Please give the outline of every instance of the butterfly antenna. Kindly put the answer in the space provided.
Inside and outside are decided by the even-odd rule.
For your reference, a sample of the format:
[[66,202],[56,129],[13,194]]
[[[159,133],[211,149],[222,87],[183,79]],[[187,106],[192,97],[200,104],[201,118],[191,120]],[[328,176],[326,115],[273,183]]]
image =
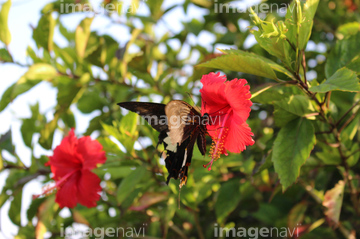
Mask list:
[[186,92],[193,103],[194,107],[196,107],[197,108],[200,113],[201,111],[201,109],[197,106],[192,98],[192,95],[188,92]]

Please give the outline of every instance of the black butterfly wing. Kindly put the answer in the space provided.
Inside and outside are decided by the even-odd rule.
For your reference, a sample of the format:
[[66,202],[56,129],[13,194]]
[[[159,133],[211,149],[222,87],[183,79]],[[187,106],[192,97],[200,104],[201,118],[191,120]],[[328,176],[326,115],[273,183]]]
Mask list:
[[199,150],[204,157],[206,153],[206,140],[205,133],[202,131],[200,131],[197,138],[197,145],[199,149]]
[[168,127],[169,131],[168,133],[170,140],[165,140],[170,144],[177,145],[177,152],[168,152],[168,156],[166,159],[166,166],[169,172],[167,183],[172,176],[174,179],[181,178],[180,187],[186,184],[188,172],[188,167],[190,166],[195,142],[197,142],[200,151],[204,156],[206,152],[206,142],[205,138],[206,126],[202,124],[202,118],[200,113],[193,107],[184,101],[175,100],[168,103],[165,108],[165,112],[168,119]]
[[183,101],[175,100],[170,102],[166,105],[162,104],[146,102],[126,102],[118,103],[119,106],[136,113],[143,117],[153,128],[160,132],[158,144],[163,143],[168,155],[165,160],[165,165],[168,171],[167,184],[168,184],[171,178],[177,179],[180,178],[180,187],[186,184],[188,173],[188,169],[191,163],[195,141],[197,142],[200,151],[204,156],[206,152],[206,139],[205,141],[206,126],[201,124],[201,115],[194,107]]
[[168,150],[166,160],[165,158],[166,167],[169,173],[166,184],[168,184],[171,178],[177,179],[180,178],[180,183],[179,188],[186,184],[188,175],[188,169],[191,164],[191,161],[193,153],[193,149],[197,136],[200,132],[194,131],[194,134],[187,138],[181,145],[177,145],[176,152]]
[[148,102],[122,102],[117,104],[119,105],[119,106],[126,109],[136,113],[143,117],[153,128],[161,133],[161,132],[166,131],[168,130],[166,114],[165,113],[165,104],[154,103]]

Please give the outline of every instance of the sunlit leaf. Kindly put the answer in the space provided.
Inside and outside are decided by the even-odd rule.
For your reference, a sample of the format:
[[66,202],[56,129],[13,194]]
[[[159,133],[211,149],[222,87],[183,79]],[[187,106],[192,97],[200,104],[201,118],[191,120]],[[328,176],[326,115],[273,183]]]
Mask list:
[[39,47],[43,47],[45,49],[49,52],[53,50],[53,39],[54,31],[56,23],[55,19],[53,18],[51,13],[49,13],[42,15],[42,16],[38,23],[38,26],[34,29],[33,34],[33,38]]
[[[298,14],[295,1],[292,1],[287,10],[286,19],[285,23],[286,23],[288,29],[289,29],[286,35],[291,42],[301,50],[305,49],[307,43],[311,35],[313,24],[313,19],[315,15],[319,2],[319,0],[309,0],[305,2],[303,1],[298,1],[301,3],[302,15],[301,13],[302,19],[296,19]],[[297,36],[297,24],[299,24],[299,32]]]
[[235,71],[240,72],[252,74],[276,80],[277,77],[274,71],[268,63],[264,61],[259,57],[254,54],[242,52],[240,51],[235,54],[226,54],[213,59],[207,62],[201,64],[198,66],[214,68],[218,69]]
[[323,93],[336,90],[354,92],[360,91],[360,86],[359,79],[354,71],[348,69],[348,68],[344,67],[335,72],[334,75],[333,75],[320,85],[312,87],[309,89],[313,92],[318,92]]
[[11,41],[11,35],[10,31],[8,27],[8,17],[11,5],[11,0],[8,0],[2,4],[0,12],[0,41],[1,41],[7,45],[9,45]]
[[75,35],[75,45],[76,51],[78,55],[80,58],[81,59],[84,57],[86,48],[90,34],[90,27],[92,22],[94,18],[84,18],[86,19],[82,20],[78,27],[76,28]]

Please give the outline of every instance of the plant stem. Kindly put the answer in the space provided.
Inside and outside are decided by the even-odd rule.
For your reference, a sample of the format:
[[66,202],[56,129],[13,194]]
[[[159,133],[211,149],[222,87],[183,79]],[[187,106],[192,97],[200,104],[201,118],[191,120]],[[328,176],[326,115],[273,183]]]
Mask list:
[[195,210],[194,213],[194,218],[196,226],[199,236],[200,239],[205,239],[205,237],[202,230],[199,219],[198,213]]

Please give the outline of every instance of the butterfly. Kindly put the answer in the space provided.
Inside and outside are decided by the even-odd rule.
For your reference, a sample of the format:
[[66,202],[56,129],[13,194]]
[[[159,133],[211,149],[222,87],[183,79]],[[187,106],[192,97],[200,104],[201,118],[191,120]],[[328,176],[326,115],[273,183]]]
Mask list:
[[200,112],[189,104],[180,100],[174,100],[166,104],[143,102],[122,102],[117,104],[121,107],[136,113],[143,117],[152,127],[160,133],[158,139],[158,145],[163,143],[166,150],[166,154],[165,165],[169,174],[166,183],[168,184],[171,178],[180,179],[179,188],[186,184],[188,175],[188,169],[191,163],[195,141],[201,153],[204,156],[206,152],[206,141],[207,129],[206,127],[209,123],[209,115],[204,113],[203,117]]

